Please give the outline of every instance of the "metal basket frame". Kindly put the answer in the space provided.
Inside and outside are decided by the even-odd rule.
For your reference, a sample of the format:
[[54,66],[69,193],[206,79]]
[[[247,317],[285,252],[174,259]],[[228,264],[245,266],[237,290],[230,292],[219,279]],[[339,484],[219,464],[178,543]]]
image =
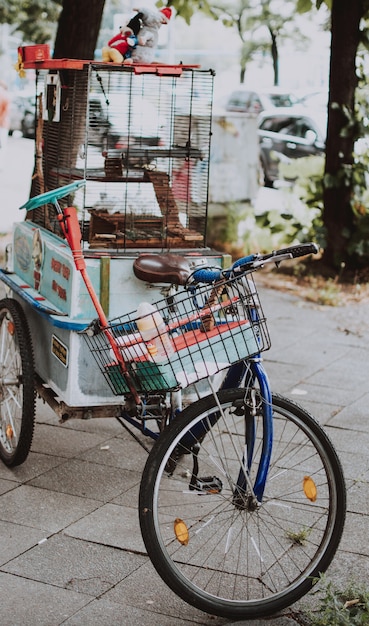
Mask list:
[[[123,369],[112,350],[111,337],[122,354],[124,363],[138,393],[154,393],[184,388],[265,350],[271,346],[266,322],[252,275],[246,276],[236,277],[208,285],[198,285],[176,290],[165,298],[152,304],[158,313],[147,315],[154,327],[149,341],[142,338],[138,329],[142,320],[135,311],[110,320],[107,329],[95,323],[84,334],[90,350],[114,395],[123,395],[130,392]],[[157,325],[157,317],[164,321],[166,330],[163,334]],[[158,345],[160,354],[156,354]]]

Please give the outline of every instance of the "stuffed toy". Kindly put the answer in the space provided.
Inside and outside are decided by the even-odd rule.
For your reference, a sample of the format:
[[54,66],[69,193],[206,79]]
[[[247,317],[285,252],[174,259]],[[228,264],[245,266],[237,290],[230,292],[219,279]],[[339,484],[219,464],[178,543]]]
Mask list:
[[145,64],[153,62],[155,52],[158,42],[158,33],[161,25],[168,23],[171,17],[172,11],[170,7],[165,7],[160,10],[151,10],[146,8],[136,9],[140,18],[142,25],[138,35],[138,42],[132,51],[131,58],[134,63],[138,63]]
[[110,62],[123,63],[124,61],[128,62],[132,62],[131,58],[132,52],[138,42],[138,38],[137,36],[140,30],[142,23],[139,13],[130,20],[126,26],[120,27],[120,32],[111,39],[109,40],[108,45],[102,48],[102,62]]

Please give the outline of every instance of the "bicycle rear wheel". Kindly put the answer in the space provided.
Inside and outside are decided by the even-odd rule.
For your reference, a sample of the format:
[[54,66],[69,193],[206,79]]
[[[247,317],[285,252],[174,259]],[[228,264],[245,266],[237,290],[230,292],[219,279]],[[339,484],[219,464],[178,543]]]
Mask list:
[[[190,604],[206,612],[234,619],[253,619],[270,615],[296,601],[311,588],[314,578],[326,570],[336,551],[343,531],[346,507],[345,484],[339,459],[328,437],[311,415],[291,401],[278,395],[273,396],[273,417],[274,429],[272,458],[263,499],[256,507],[249,486],[241,498],[235,486],[249,453],[250,468],[247,473],[251,481],[255,479],[262,454],[263,433],[262,404],[253,390],[230,389],[219,392],[218,398],[207,396],[184,410],[179,420],[162,433],[149,455],[142,477],[139,501],[140,525],[146,549],[157,572],[172,590]],[[257,401],[256,417],[250,413],[250,392]]]
[[0,459],[9,467],[16,466],[24,462],[28,455],[31,445],[33,436],[35,416],[35,403],[36,397],[34,375],[34,362],[31,337],[26,317],[21,306],[15,299],[6,298],[0,301]]

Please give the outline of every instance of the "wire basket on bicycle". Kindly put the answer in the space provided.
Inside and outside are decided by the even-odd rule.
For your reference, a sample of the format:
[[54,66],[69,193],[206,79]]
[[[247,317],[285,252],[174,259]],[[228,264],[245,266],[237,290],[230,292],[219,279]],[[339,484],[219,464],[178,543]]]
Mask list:
[[110,320],[107,330],[100,327],[91,335],[91,331],[85,334],[85,338],[96,361],[114,394],[120,395],[129,391],[122,369],[106,336],[106,330],[112,336],[121,353],[131,378],[138,392],[168,391],[186,387],[204,378],[211,376],[235,363],[248,358],[270,347],[269,335],[253,278],[249,274],[247,278],[243,276],[205,285],[196,285],[172,294],[148,307],[145,312],[139,310]]

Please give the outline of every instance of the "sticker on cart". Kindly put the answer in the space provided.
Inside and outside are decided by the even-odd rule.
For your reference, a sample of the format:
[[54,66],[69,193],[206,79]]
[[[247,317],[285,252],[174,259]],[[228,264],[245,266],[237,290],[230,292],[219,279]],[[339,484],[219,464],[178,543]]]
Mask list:
[[33,236],[33,241],[32,256],[34,267],[34,288],[38,291],[40,288],[41,281],[42,275],[42,269],[44,257],[43,243],[41,233],[39,229],[35,229]]
[[52,335],[51,346],[51,351],[54,356],[59,360],[64,367],[68,367],[68,363],[69,351],[67,346],[58,338],[54,335]]
[[19,235],[17,231],[15,231],[14,242],[14,247],[15,259],[17,264],[21,271],[26,272],[30,269],[32,260],[32,252],[31,248],[27,239],[23,234]]

